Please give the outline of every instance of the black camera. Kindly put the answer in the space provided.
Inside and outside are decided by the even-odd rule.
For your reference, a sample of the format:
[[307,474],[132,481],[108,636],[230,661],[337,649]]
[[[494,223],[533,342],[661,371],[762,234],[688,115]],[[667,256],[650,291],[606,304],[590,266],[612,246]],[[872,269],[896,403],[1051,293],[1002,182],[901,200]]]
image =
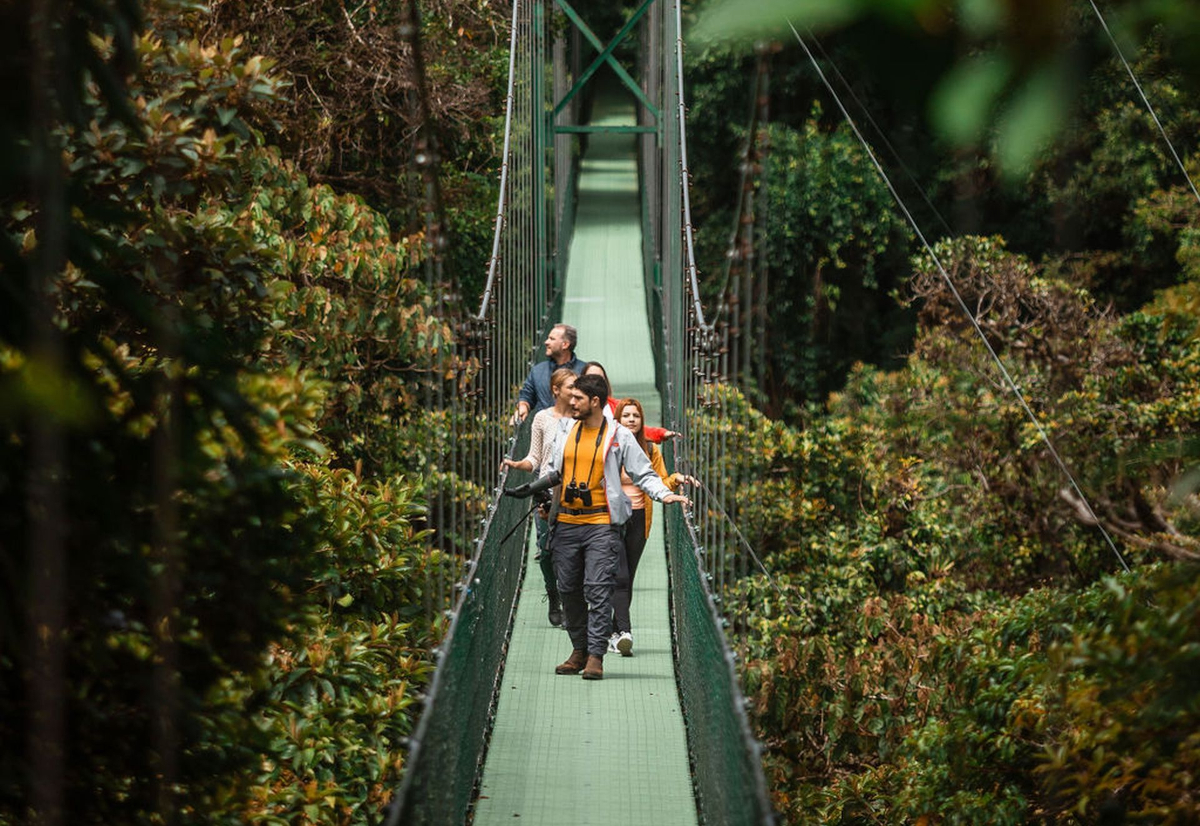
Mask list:
[[563,499],[568,505],[578,500],[583,508],[590,508],[592,505],[592,495],[590,489],[585,485],[573,481],[565,486],[564,490]]
[[557,471],[553,471],[539,478],[524,484],[504,491],[505,495],[520,498],[535,497],[535,501],[540,505],[549,503],[552,498],[552,487],[561,481],[561,474]]

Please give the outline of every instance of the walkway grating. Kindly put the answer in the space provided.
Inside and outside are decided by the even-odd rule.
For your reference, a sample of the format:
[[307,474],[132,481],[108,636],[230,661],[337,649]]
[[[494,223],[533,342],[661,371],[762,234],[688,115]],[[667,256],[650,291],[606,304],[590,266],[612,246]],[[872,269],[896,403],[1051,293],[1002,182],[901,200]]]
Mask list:
[[[554,674],[553,669],[572,649],[565,632],[548,625],[540,572],[530,549],[474,819],[479,826],[507,824],[658,826],[693,826],[697,819],[671,651],[662,506],[655,506],[652,532],[637,575],[632,608],[635,657],[606,656],[604,680],[598,683]],[[579,328],[579,357],[604,363],[617,396],[635,396],[643,403],[650,424],[661,423],[661,403],[656,390],[642,274],[640,209],[634,139],[628,135],[593,135],[581,164],[575,232],[571,242],[563,320]],[[633,104],[604,97],[595,103],[593,123],[633,124]]]

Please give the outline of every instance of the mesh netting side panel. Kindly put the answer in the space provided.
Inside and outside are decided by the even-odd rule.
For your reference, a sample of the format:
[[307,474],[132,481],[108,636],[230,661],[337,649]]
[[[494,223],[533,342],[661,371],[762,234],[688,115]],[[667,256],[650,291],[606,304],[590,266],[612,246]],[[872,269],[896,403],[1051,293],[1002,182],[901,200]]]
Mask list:
[[773,819],[759,760],[759,746],[751,736],[732,660],[696,552],[696,543],[682,512],[676,507],[666,507],[666,525],[677,672],[699,810],[703,822],[710,824],[771,824]]
[[[398,816],[388,822],[454,826],[464,823],[473,798],[475,784],[493,719],[495,690],[501,677],[511,620],[522,575],[528,525],[519,528],[530,502],[501,496],[472,563],[455,616],[445,640],[426,709],[413,739],[409,763],[397,802]],[[523,456],[529,449],[531,416],[522,427],[512,455]],[[509,475],[508,487],[531,479],[531,474],[513,470]]]

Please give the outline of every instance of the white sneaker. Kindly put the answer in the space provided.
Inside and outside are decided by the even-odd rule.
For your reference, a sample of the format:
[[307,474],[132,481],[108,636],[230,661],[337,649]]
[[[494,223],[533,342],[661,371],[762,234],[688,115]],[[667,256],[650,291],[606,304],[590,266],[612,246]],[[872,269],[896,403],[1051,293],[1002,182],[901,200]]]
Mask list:
[[633,640],[631,633],[627,632],[623,632],[618,636],[615,647],[622,657],[628,657],[632,656]]
[[620,635],[615,632],[610,637],[608,643],[608,653],[618,653],[618,642]]

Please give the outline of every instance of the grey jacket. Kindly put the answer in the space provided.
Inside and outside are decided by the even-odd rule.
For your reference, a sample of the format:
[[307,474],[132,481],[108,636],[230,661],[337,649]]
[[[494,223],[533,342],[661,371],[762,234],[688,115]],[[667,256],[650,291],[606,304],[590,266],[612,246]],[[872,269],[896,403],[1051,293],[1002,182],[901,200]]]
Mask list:
[[[653,499],[660,502],[672,492],[661,480],[631,431],[610,418],[606,418],[607,426],[603,445],[604,465],[604,485],[611,524],[622,525],[632,517],[632,504],[622,489],[621,482],[622,467],[634,483]],[[543,454],[545,460],[538,474],[543,476],[553,470],[562,471],[563,457],[567,441],[577,421],[563,417],[550,450]],[[556,521],[561,499],[561,485],[555,487],[550,522]]]

